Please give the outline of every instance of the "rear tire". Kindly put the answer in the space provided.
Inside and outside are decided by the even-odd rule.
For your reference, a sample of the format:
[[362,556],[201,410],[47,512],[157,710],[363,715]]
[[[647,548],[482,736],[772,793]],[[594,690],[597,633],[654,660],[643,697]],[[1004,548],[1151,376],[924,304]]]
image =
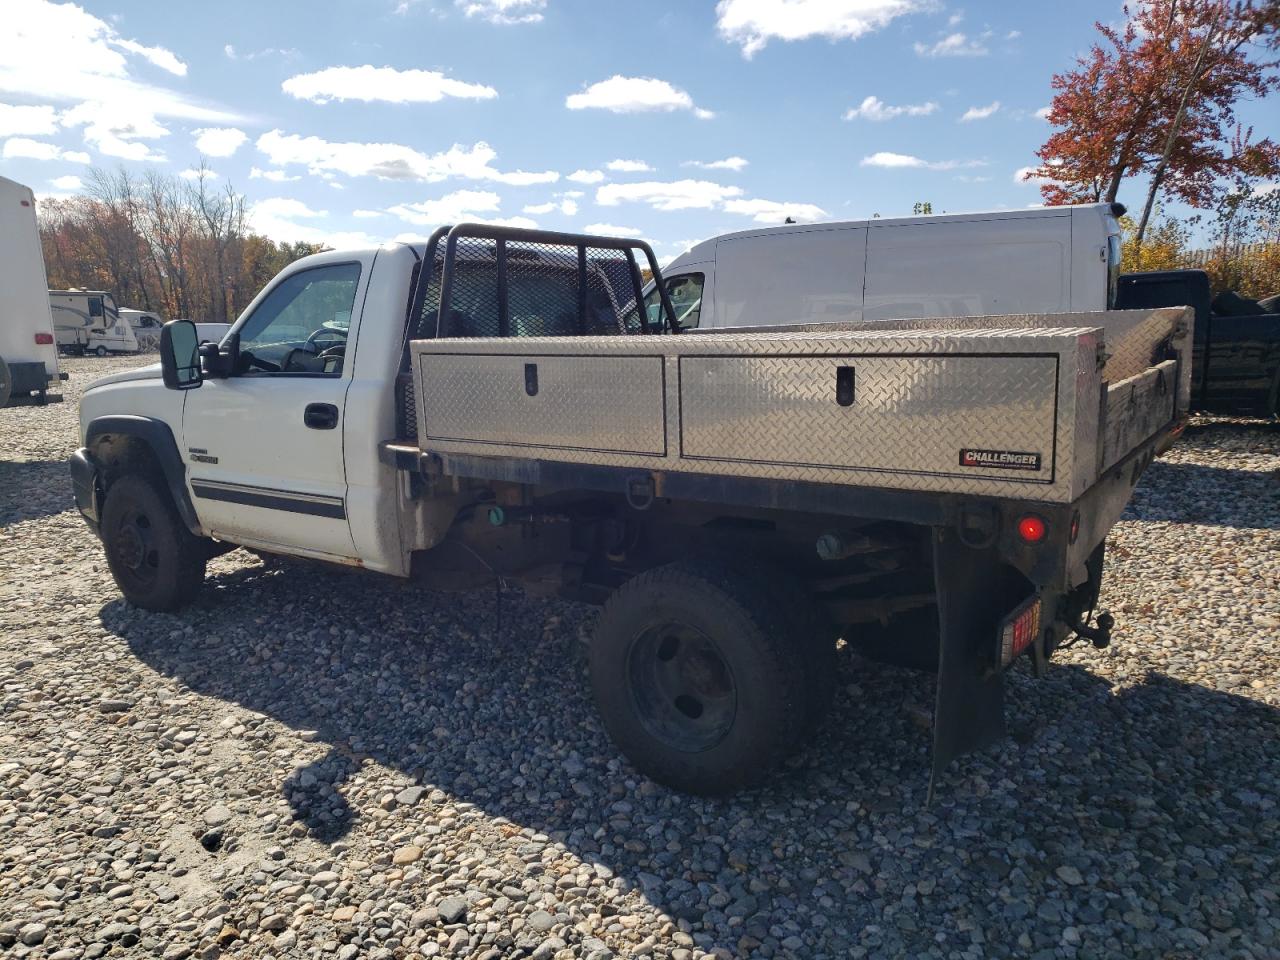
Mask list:
[[94,351],[97,357],[106,357],[109,351],[105,347],[100,345]]
[[127,474],[114,482],[107,492],[100,528],[108,565],[118,587],[131,604],[151,611],[174,611],[193,598],[204,578],[208,548],[204,541],[190,532],[180,518],[168,493],[149,477],[139,474]]
[[12,378],[10,369],[3,357],[0,357],[0,409],[8,405],[11,396],[12,388]]
[[655,780],[682,792],[717,796],[759,783],[800,747],[815,718],[812,700],[823,696],[804,636],[804,620],[796,621],[794,599],[761,578],[722,562],[681,562],[653,569],[624,584],[604,606],[590,652],[590,673],[596,706],[613,741],[637,769]]

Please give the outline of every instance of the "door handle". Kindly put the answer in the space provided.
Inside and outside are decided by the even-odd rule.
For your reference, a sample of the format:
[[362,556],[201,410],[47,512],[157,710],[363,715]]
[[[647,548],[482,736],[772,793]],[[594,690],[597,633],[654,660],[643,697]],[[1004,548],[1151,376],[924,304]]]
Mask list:
[[326,403],[311,403],[304,408],[304,424],[309,428],[321,430],[330,430],[336,428],[339,415],[337,405]]

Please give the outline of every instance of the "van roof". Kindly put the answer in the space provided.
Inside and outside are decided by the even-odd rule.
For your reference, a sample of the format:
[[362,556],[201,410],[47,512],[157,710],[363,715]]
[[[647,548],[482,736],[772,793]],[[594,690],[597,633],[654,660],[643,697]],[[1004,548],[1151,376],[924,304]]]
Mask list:
[[1076,210],[1096,211],[1109,216],[1116,215],[1115,205],[1104,203],[1036,207],[1023,209],[984,211],[953,214],[926,215],[892,218],[879,218],[851,221],[833,221],[787,224],[743,230],[711,237],[696,244],[677,259],[687,262],[714,258],[716,244],[720,241],[778,234],[852,228],[880,228],[931,222],[968,222],[980,220],[1035,219],[1050,217],[1068,217]]

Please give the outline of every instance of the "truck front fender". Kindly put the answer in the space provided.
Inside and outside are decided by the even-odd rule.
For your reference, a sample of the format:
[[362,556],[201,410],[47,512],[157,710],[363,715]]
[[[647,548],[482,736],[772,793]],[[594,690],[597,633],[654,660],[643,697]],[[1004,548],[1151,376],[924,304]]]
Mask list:
[[111,415],[94,418],[86,427],[85,447],[89,455],[100,469],[109,468],[125,451],[130,443],[144,445],[158,467],[180,517],[191,532],[199,537],[203,534],[197,515],[186,487],[185,466],[171,428],[166,422],[155,418],[132,415]]

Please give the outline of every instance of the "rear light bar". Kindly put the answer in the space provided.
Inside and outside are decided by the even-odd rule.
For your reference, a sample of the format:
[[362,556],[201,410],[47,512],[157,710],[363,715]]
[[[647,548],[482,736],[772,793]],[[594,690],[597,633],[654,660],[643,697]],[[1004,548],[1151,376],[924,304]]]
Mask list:
[[34,338],[37,345],[52,345],[54,342],[54,338],[52,334],[46,333],[36,333]]
[[1026,601],[1013,611],[1003,622],[1000,629],[1000,666],[1008,666],[1032,644],[1040,631],[1042,605],[1040,596],[1037,594]]

